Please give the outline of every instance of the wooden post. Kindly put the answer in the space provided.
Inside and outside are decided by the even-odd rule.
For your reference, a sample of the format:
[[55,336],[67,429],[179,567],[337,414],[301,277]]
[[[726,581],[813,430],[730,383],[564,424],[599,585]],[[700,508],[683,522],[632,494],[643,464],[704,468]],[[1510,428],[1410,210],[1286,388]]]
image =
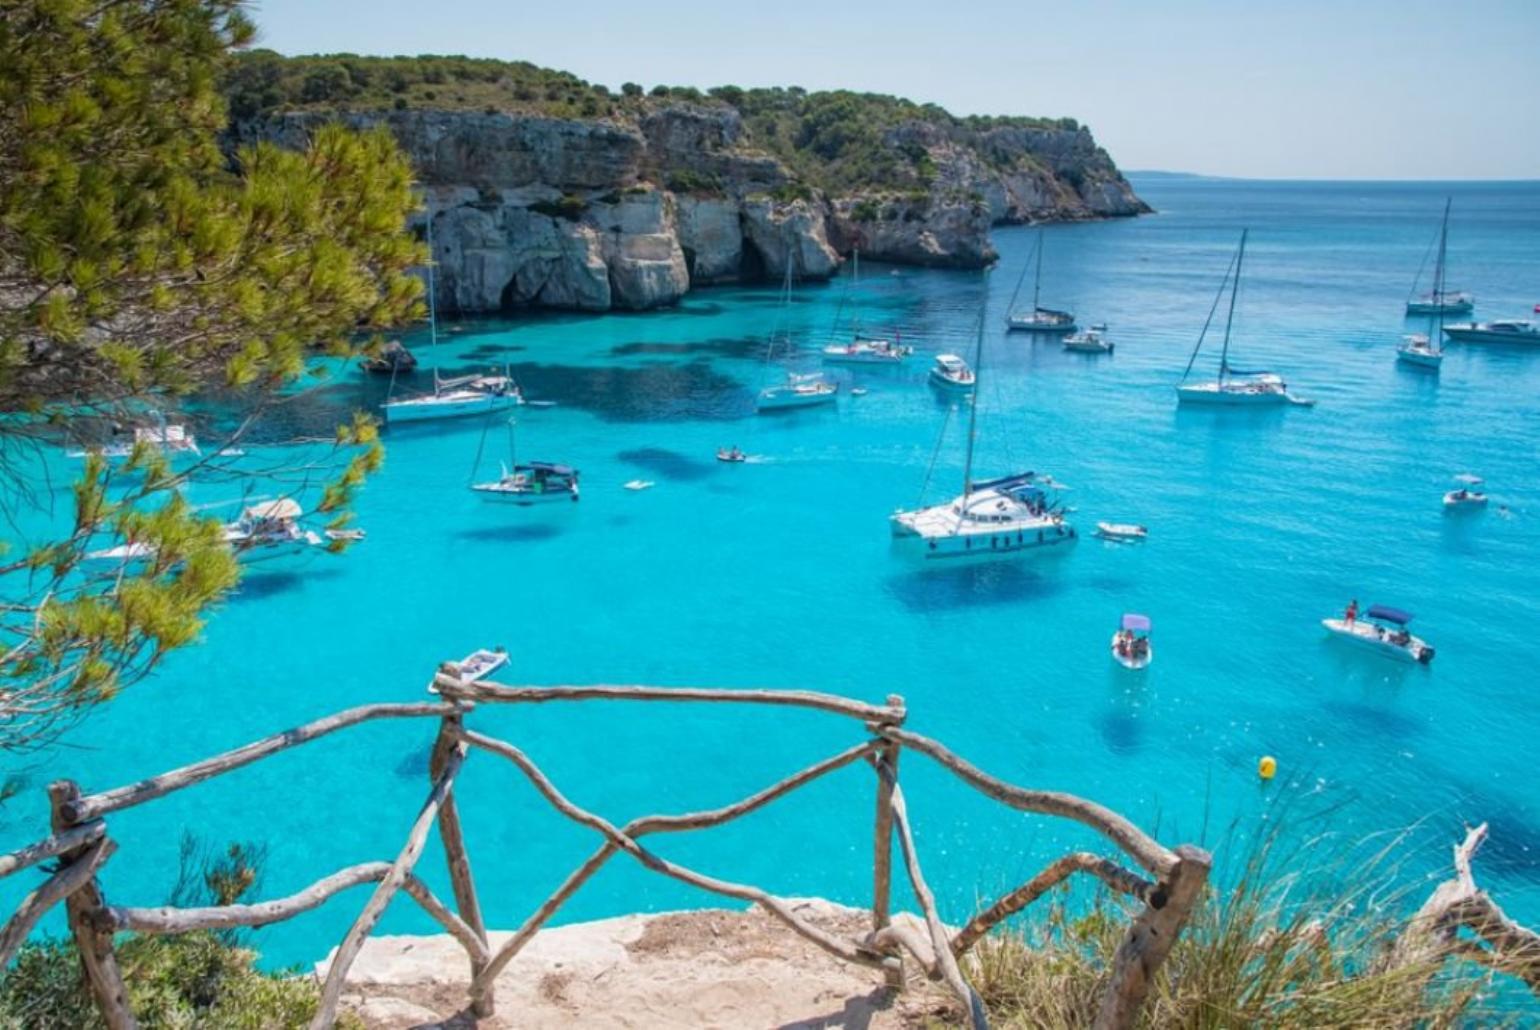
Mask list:
[[1152,891],[1145,908],[1131,925],[1115,957],[1113,969],[1094,1024],[1097,1030],[1127,1030],[1135,1025],[1155,973],[1166,958],[1195,906],[1200,899],[1213,861],[1207,852],[1191,845],[1181,845],[1175,849],[1176,861],[1170,873]]
[[[452,786],[438,811],[439,835],[444,849],[458,915],[483,944],[482,957],[470,956],[472,983],[476,983],[487,963],[487,935],[475,887]],[[463,718],[461,712],[445,715],[432,752],[429,768],[430,781],[436,781],[441,776],[463,730]],[[489,983],[485,992],[472,991],[471,1008],[474,1015],[480,1018],[490,1017],[495,1011],[495,1000],[492,988]]]
[[[109,1030],[137,1030],[137,1025],[128,1002],[127,991],[114,955],[111,934],[100,929],[105,904],[96,878],[93,876],[65,898],[68,923],[75,940],[87,981],[98,1010]],[[65,806],[80,797],[80,789],[74,781],[58,780],[47,787],[50,800],[52,829],[56,834],[73,828],[65,813]],[[60,857],[63,868],[85,859],[94,845],[65,851]],[[101,846],[104,850],[110,847],[104,833]]]
[[[891,921],[892,809],[892,785],[896,780],[900,748],[890,741],[884,744],[873,759],[878,769],[874,842],[874,889],[872,911],[872,928],[874,935],[889,926]],[[888,970],[885,975],[885,983],[892,989],[902,989],[904,982],[902,951],[898,953],[898,968]],[[889,695],[886,700],[889,707],[903,709],[904,701],[900,695]],[[884,768],[889,772],[887,776],[882,775]]]

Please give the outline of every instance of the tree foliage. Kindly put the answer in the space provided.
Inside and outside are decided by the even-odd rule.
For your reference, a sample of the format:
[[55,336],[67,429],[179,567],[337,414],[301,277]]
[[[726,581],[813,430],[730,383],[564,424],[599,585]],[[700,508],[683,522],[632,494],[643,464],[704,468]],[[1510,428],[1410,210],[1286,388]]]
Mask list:
[[[219,146],[227,115],[219,78],[232,50],[249,41],[252,29],[234,0],[7,0],[0,7],[0,400],[0,457],[7,471],[6,506],[28,498],[29,445],[67,435],[88,419],[143,423],[149,410],[170,412],[196,392],[217,388],[258,417],[282,387],[304,374],[312,348],[349,354],[359,335],[419,316],[421,284],[409,271],[425,254],[403,226],[415,203],[409,166],[385,131],[356,134],[328,125],[297,153],[262,144],[227,155]],[[186,480],[155,447],[144,445],[122,469],[91,457],[74,488],[74,522],[62,540],[14,541],[0,564],[0,748],[30,743],[59,719],[106,697],[200,631],[202,615],[234,584],[238,569],[214,521],[191,510],[182,495]],[[322,507],[340,510],[381,458],[372,425],[360,421],[341,431],[348,466],[327,490]],[[106,531],[151,546],[155,558],[128,576],[90,577],[80,567],[91,538]]]

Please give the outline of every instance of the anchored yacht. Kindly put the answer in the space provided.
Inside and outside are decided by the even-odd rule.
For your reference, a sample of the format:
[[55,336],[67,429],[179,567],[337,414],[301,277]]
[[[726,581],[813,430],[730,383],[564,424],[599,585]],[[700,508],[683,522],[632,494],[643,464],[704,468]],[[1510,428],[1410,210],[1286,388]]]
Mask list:
[[1540,327],[1528,320],[1503,320],[1495,321],[1451,324],[1443,327],[1444,334],[1454,340],[1464,343],[1511,343],[1540,345]]

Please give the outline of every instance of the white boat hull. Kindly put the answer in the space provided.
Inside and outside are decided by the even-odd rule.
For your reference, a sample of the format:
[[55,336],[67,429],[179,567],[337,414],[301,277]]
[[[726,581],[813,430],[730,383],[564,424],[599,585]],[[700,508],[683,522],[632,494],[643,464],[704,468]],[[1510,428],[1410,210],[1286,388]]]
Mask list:
[[514,489],[503,487],[495,483],[484,483],[471,486],[485,499],[524,506],[538,505],[563,501],[577,502],[581,496],[577,490],[561,490],[539,491],[528,489]]
[[1095,354],[1106,353],[1112,353],[1115,345],[1108,341],[1090,342],[1065,341],[1063,349],[1070,352]]
[[518,395],[488,395],[460,400],[415,399],[389,402],[383,407],[386,423],[398,423],[446,419],[479,415],[508,410],[520,404]]
[[1344,619],[1328,618],[1321,620],[1323,627],[1337,638],[1360,645],[1374,652],[1393,659],[1415,663],[1427,664],[1434,658],[1434,649],[1421,639],[1410,634],[1405,644],[1395,642],[1392,633],[1373,623],[1360,620],[1350,624]]
[[998,559],[1072,543],[1078,537],[1073,527],[1061,523],[1045,525],[1036,528],[970,532],[947,535],[921,535],[895,518],[892,524],[894,538],[901,546],[912,549],[925,560]]
[[756,409],[762,412],[766,411],[805,408],[834,403],[837,398],[837,389],[810,391],[796,391],[788,389],[773,389],[760,392]]
[[1252,407],[1280,406],[1299,403],[1285,391],[1256,390],[1213,382],[1177,386],[1179,403],[1213,406]]
[[1406,316],[1464,315],[1468,314],[1473,310],[1474,304],[1472,300],[1449,301],[1443,304],[1424,302],[1409,302],[1406,307]]
[[1488,496],[1482,493],[1467,492],[1464,497],[1456,496],[1458,491],[1448,491],[1443,498],[1443,503],[1446,508],[1455,510],[1462,509],[1478,509],[1486,507],[1488,503]]
[[1397,352],[1398,361],[1416,366],[1436,369],[1440,367],[1444,356],[1441,351],[1424,350],[1420,348],[1400,347]]
[[1098,521],[1095,535],[1101,538],[1113,541],[1123,542],[1144,541],[1147,537],[1147,531],[1146,527],[1130,524],[1118,524]]
[[1455,341],[1466,343],[1504,343],[1540,345],[1540,331],[1509,331],[1471,326],[1458,327],[1444,326],[1443,333]]
[[937,370],[933,369],[929,375],[930,382],[938,388],[960,392],[965,392],[973,390],[975,386],[975,379],[961,380],[952,378],[942,374]]

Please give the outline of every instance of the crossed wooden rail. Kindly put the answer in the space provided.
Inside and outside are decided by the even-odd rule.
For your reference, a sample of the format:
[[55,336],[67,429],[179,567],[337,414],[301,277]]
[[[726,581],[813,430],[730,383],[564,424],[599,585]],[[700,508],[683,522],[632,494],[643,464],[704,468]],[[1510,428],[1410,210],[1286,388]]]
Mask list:
[[[331,960],[311,1028],[331,1027],[348,970],[394,895],[404,892],[463,946],[470,965],[469,1010],[478,1017],[493,1014],[495,978],[567,900],[611,857],[622,851],[655,872],[714,893],[758,904],[797,933],[839,959],[882,971],[890,987],[902,987],[905,953],[958,996],[976,1028],[988,1027],[982,1002],[964,977],[958,960],[996,926],[1078,871],[1142,903],[1119,948],[1102,997],[1095,1025],[1106,1028],[1132,1027],[1154,976],[1180,933],[1208,878],[1209,854],[1187,844],[1169,851],[1121,815],[1070,794],[1022,789],[991,777],[931,739],[902,729],[907,709],[897,695],[878,705],[807,691],[751,691],[633,686],[512,687],[462,680],[454,663],[441,666],[431,685],[441,701],[360,706],[133,784],[86,796],[71,780],[50,784],[53,835],[0,858],[0,878],[56,857],[59,868],[25,898],[0,933],[0,970],[7,966],[43,914],[62,899],[95,1004],[111,1030],[137,1027],[112,947],[118,930],[160,934],[267,925],[315,908],[340,891],[365,883],[377,885]],[[372,861],[342,869],[289,896],[256,903],[194,908],[109,906],[98,887],[97,872],[115,850],[104,817],[196,784],[290,748],[369,720],[433,716],[440,722],[429,765],[430,791],[393,862]],[[727,806],[693,813],[645,816],[619,826],[570,802],[521,749],[467,728],[463,719],[476,705],[588,700],[752,703],[810,708],[854,718],[865,725],[869,738]],[[860,760],[877,773],[871,931],[860,939],[843,939],[801,919],[786,902],[756,887],[715,878],[658,856],[638,842],[647,835],[711,828],[754,811],[816,779]],[[904,749],[929,757],[979,791],[1017,810],[1072,819],[1100,832],[1151,878],[1089,852],[1066,855],[949,934],[924,877],[898,777],[899,755]],[[472,748],[507,759],[560,814],[599,833],[603,841],[494,953],[489,947],[453,789],[454,780]],[[446,856],[455,905],[452,910],[412,873],[436,821]],[[893,837],[924,918],[925,934],[890,919]]]

